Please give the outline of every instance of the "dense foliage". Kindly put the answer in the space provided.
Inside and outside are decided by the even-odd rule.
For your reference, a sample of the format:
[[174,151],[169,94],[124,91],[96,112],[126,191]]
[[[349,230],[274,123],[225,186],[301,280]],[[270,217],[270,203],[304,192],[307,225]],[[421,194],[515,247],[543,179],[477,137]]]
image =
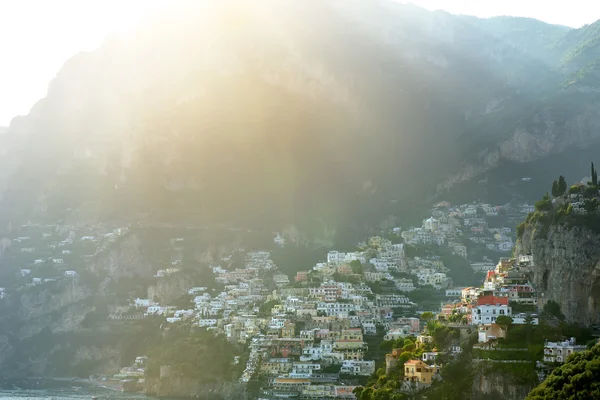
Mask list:
[[527,400],[546,400],[555,399],[559,400],[592,399],[596,399],[600,398],[600,343],[590,350],[572,355],[565,364],[554,370],[548,378],[528,395]]
[[148,377],[158,377],[160,373],[160,366],[170,366],[172,375],[209,382],[235,379],[244,367],[242,363],[236,367],[231,364],[235,355],[241,355],[242,351],[235,346],[227,342],[223,336],[216,336],[209,331],[199,328],[191,328],[186,325],[173,325],[164,335],[161,342],[149,354],[149,365],[147,371]]

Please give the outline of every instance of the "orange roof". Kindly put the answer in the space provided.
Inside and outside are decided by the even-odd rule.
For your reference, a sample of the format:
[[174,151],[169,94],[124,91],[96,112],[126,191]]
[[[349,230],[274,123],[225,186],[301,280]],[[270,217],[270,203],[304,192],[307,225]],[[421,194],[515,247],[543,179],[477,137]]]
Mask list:
[[506,297],[499,297],[491,295],[487,295],[489,296],[485,296],[478,298],[477,303],[478,306],[483,305],[508,305],[509,303],[508,298]]
[[404,363],[405,365],[408,364],[416,364],[422,362],[421,360],[410,360]]

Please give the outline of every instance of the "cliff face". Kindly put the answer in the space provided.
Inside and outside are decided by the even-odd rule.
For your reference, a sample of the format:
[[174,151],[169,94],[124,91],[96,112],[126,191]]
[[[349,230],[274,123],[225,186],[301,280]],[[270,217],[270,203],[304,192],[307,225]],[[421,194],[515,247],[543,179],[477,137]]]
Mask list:
[[534,264],[533,283],[538,290],[545,293],[545,299],[554,301],[560,304],[562,312],[569,321],[587,325],[598,323],[600,319],[600,235],[582,227],[568,227],[564,225],[554,225],[544,228],[537,222],[535,225],[528,225],[517,245],[517,254],[532,254]]
[[144,386],[144,394],[155,396],[159,396],[191,398],[223,400],[243,397],[244,386],[236,383],[226,382],[220,382],[212,384],[202,383],[189,379],[174,377],[166,378],[146,378]]
[[[153,265],[147,261],[143,251],[143,241],[136,233],[129,233],[99,252],[78,269],[79,276],[75,278],[63,278],[33,286],[24,286],[10,293],[0,304],[0,376],[67,376],[72,374],[113,371],[120,367],[123,360],[132,355],[127,352],[127,347],[132,347],[129,338],[142,328],[125,323],[114,323],[106,320],[107,310],[116,305],[114,296],[115,290],[123,279],[127,279],[126,290],[137,288],[135,281],[153,276]],[[18,273],[7,268],[6,274],[11,275]]]
[[100,222],[112,217],[127,220],[139,212],[161,221],[189,221],[192,217],[212,225],[221,223],[278,230],[291,225],[326,245],[351,225],[377,222],[403,202],[421,202],[448,173],[458,170],[467,155],[480,155],[442,183],[442,189],[496,167],[501,159],[529,161],[569,146],[597,141],[597,94],[589,83],[565,94],[579,93],[563,119],[564,104],[553,102],[531,111],[535,104],[558,91],[563,77],[553,69],[571,44],[558,50],[550,45],[570,29],[531,20],[513,18],[479,19],[434,12],[388,0],[359,1],[353,0],[262,1],[249,7],[244,1],[203,1],[184,10],[174,6],[129,36],[109,39],[95,52],[81,54],[68,61],[51,84],[47,95],[26,116],[15,119],[0,139],[0,201],[0,228],[10,222],[39,218]]
[[512,378],[501,373],[494,373],[488,374],[478,373],[474,378],[472,387],[471,400],[523,400],[535,385],[518,384],[514,383]]

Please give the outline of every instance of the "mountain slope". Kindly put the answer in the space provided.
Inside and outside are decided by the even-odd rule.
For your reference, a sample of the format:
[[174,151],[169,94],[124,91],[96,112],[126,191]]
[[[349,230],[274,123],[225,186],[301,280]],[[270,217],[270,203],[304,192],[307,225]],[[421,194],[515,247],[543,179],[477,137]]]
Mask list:
[[500,160],[527,161],[573,146],[596,142],[596,93],[562,85],[565,75],[557,66],[567,50],[553,44],[573,31],[532,20],[506,18],[483,20],[434,12],[386,0],[364,1],[265,1],[257,5],[235,0],[177,3],[129,37],[109,38],[98,51],[81,54],[68,61],[51,84],[47,95],[27,116],[14,119],[6,135],[7,158],[2,160],[0,180],[0,226],[28,219],[79,221],[149,219],[174,222],[222,223],[276,229],[292,224],[317,235],[367,225],[384,214],[397,211],[438,190],[498,165]]

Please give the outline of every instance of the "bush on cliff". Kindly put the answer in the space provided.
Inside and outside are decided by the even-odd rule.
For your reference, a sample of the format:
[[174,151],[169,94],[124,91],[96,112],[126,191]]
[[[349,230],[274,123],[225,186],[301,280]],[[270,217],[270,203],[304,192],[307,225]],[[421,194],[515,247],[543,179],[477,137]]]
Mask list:
[[529,394],[526,400],[535,400],[558,399],[564,400],[587,399],[600,399],[600,343],[589,350],[571,355],[566,363],[552,372],[550,376]]

